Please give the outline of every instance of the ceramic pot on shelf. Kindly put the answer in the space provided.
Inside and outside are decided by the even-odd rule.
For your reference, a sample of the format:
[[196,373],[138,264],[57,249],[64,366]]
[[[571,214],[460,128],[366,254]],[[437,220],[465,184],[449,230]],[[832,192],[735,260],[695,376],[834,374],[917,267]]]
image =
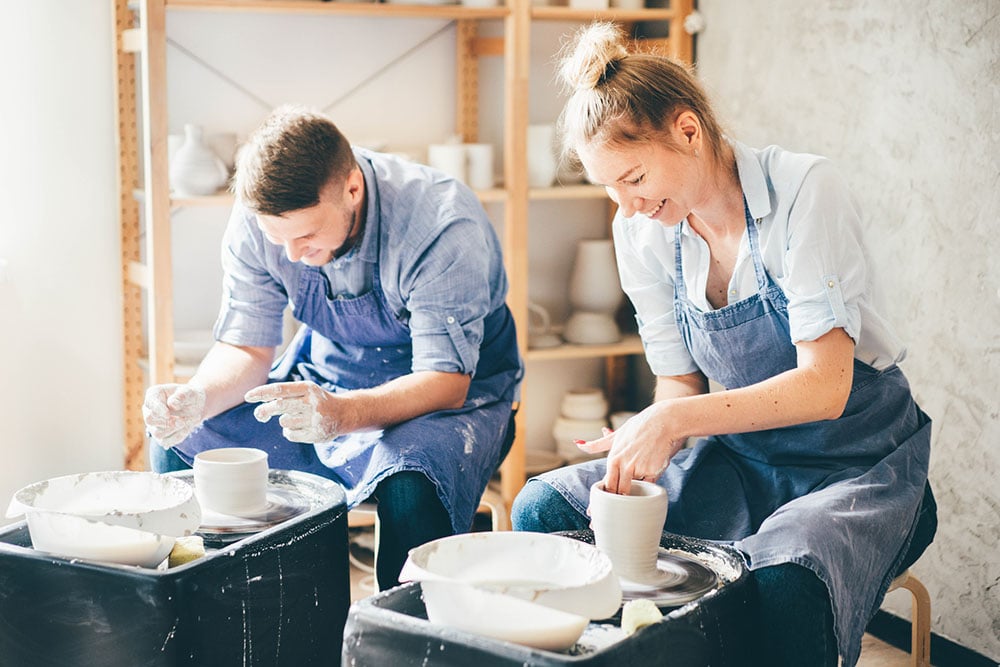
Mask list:
[[202,127],[188,123],[185,127],[185,140],[173,156],[170,166],[170,185],[176,195],[183,196],[201,196],[213,194],[228,181],[228,170],[223,161],[204,143]]
[[580,344],[606,344],[621,341],[621,331],[615,320],[615,314],[623,298],[612,241],[608,239],[584,239],[579,241],[571,275],[569,295],[573,311],[564,328],[563,336],[568,342]]
[[528,126],[527,137],[528,181],[530,188],[544,188],[552,186],[556,176],[558,168],[555,153],[554,141],[555,129],[553,124],[537,124]]

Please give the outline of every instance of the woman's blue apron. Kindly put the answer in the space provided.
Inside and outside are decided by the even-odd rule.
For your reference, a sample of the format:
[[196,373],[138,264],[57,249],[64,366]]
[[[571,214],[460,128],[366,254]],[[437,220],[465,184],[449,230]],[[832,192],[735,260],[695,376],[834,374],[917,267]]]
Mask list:
[[[903,373],[895,365],[880,372],[855,359],[851,393],[842,417],[765,431],[707,437],[674,456],[658,483],[667,487],[670,505],[664,529],[679,534],[733,543],[747,554],[752,570],[785,563],[797,563],[815,572],[828,588],[832,599],[838,646],[845,667],[856,663],[865,626],[878,608],[911,540],[928,470],[931,421],[914,402]],[[751,385],[796,367],[796,350],[790,339],[786,297],[765,271],[759,247],[757,225],[746,209],[747,234],[758,287],[756,295],[707,313],[690,303],[682,271],[680,229],[675,235],[675,316],[686,346],[705,376],[729,389]],[[541,476],[580,511],[585,511],[590,484],[603,477],[606,465],[603,459]]]
[[[174,449],[189,464],[197,452],[218,447],[247,446],[268,451],[270,468],[311,472],[342,483],[351,508],[369,497],[383,478],[406,469],[423,472],[433,481],[456,532],[467,532],[486,485],[498,464],[521,371],[513,319],[506,305],[486,316],[479,360],[463,408],[433,412],[386,429],[342,435],[330,442],[311,445],[291,442],[283,437],[277,418],[261,424],[251,415],[255,404],[243,404],[213,418]],[[394,316],[381,288],[380,253],[376,253],[372,290],[352,299],[331,298],[328,281],[320,267],[304,267],[293,301],[295,318],[304,324],[269,374],[269,382],[309,380],[332,392],[374,387],[411,372],[412,351],[409,327]],[[377,226],[365,232],[377,235],[381,248],[382,232]]]

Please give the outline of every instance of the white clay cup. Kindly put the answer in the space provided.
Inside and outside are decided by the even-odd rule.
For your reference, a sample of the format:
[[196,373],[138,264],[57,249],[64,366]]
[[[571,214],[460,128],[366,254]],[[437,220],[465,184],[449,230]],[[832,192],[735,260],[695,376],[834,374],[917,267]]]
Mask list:
[[195,456],[193,468],[194,472],[195,492],[201,507],[205,510],[222,514],[238,516],[253,516],[267,509],[268,456],[266,452],[252,448],[219,448],[201,452]]
[[596,546],[609,557],[616,573],[620,578],[643,585],[655,585],[665,576],[657,568],[658,551],[668,508],[667,494],[664,488],[650,482],[632,481],[630,495],[621,495],[606,491],[602,481],[591,486],[589,510]]

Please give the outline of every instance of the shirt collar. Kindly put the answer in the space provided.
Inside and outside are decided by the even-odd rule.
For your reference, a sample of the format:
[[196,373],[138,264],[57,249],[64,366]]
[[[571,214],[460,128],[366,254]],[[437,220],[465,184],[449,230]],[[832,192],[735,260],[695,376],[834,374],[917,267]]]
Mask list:
[[378,193],[378,187],[373,167],[363,151],[354,149],[355,157],[364,177],[366,192],[366,212],[361,242],[355,245],[347,254],[340,258],[340,261],[351,261],[358,259],[368,262],[373,262],[377,261],[380,212],[380,203]]
[[766,178],[756,151],[745,145],[735,140],[729,140],[734,151],[739,179],[751,217],[756,220],[764,218],[771,214],[771,205]]

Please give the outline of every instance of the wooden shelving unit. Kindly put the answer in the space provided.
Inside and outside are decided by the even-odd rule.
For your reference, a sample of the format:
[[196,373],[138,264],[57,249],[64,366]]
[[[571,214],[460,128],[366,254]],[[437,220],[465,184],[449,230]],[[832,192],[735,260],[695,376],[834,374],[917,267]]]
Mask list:
[[[587,185],[528,189],[526,132],[529,120],[529,77],[532,22],[610,20],[628,24],[639,21],[669,22],[669,38],[650,40],[648,45],[685,60],[692,59],[691,39],[682,28],[683,19],[693,10],[693,0],[674,0],[667,9],[589,11],[560,7],[536,7],[528,0],[510,0],[506,7],[470,8],[457,5],[327,2],[316,0],[113,0],[115,49],[123,290],[124,297],[125,411],[126,467],[139,470],[145,466],[145,438],[140,409],[146,383],[171,382],[192,371],[175,367],[173,352],[173,310],[170,214],[175,208],[208,206],[229,207],[232,198],[225,192],[206,197],[172,198],[169,187],[167,153],[166,17],[168,12],[249,12],[393,18],[433,18],[456,22],[456,133],[465,141],[475,141],[478,135],[479,59],[496,56],[503,59],[503,186],[478,193],[483,201],[499,203],[503,208],[503,244],[510,283],[509,304],[519,324],[519,342],[526,359],[555,361],[589,358],[606,358],[610,372],[625,355],[642,354],[641,342],[634,335],[615,345],[584,346],[570,345],[544,350],[527,350],[529,203],[541,200],[591,200],[604,207],[607,200],[603,188]],[[524,420],[519,417],[516,443],[501,470],[501,492],[508,506],[525,481]],[[479,36],[481,21],[502,22],[502,37]],[[530,376],[523,387],[522,404],[530,400]],[[143,324],[143,290],[145,294],[145,328]]]

